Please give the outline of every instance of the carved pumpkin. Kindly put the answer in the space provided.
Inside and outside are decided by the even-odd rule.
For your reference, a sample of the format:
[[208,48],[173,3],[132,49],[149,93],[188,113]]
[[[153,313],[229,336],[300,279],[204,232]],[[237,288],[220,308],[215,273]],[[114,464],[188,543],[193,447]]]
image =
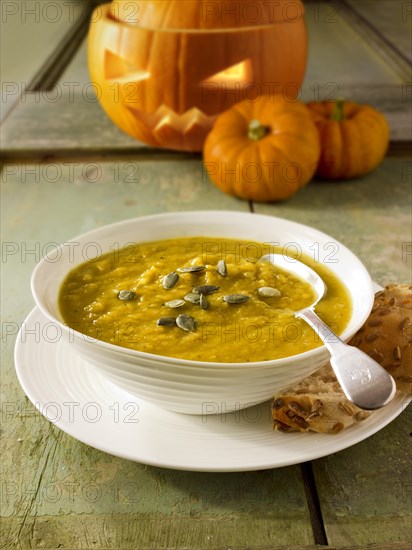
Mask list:
[[317,129],[306,106],[298,101],[288,101],[281,94],[273,97],[263,96],[256,102],[245,101],[238,104],[219,116],[206,140],[204,148],[204,164],[210,178],[218,188],[227,193],[245,199],[264,202],[285,200],[309,183],[316,169],[320,154],[320,142]]
[[296,98],[305,73],[307,53],[307,40],[301,0],[278,0],[272,3],[265,0],[149,0],[136,1],[118,0],[96,8],[91,24],[89,36],[89,67],[92,80],[96,85],[102,106],[111,119],[128,134],[150,145],[189,151],[201,151],[205,139],[217,115],[244,99],[253,100],[264,94],[282,93],[291,98]]

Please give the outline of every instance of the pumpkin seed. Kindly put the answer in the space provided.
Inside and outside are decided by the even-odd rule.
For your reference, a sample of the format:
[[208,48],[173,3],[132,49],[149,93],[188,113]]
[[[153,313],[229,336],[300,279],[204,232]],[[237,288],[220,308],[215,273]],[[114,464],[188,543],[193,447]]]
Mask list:
[[130,301],[136,298],[136,294],[134,291],[126,290],[121,290],[118,294],[118,299],[124,301]]
[[195,273],[200,272],[205,270],[207,268],[204,266],[191,266],[189,267],[179,268],[178,271],[184,273]]
[[203,310],[207,310],[209,305],[208,302],[207,298],[205,294],[200,294],[200,298],[199,302],[201,307]]
[[192,317],[188,315],[182,314],[177,317],[176,322],[177,326],[183,330],[188,331],[192,331],[196,330],[197,324],[196,320]]
[[172,272],[170,273],[164,277],[163,282],[163,287],[168,290],[169,289],[173,288],[179,280],[179,276],[176,272]]
[[224,260],[220,260],[217,265],[217,270],[219,274],[223,277],[226,277],[227,275],[227,266],[225,261]]
[[212,285],[203,285],[195,287],[191,291],[196,294],[201,294],[208,295],[218,291],[220,287]]
[[275,410],[280,409],[284,404],[284,400],[282,398],[278,398],[273,402],[272,406]]
[[244,294],[230,294],[232,295],[227,295],[223,297],[224,301],[230,304],[241,304],[246,302],[250,300],[250,297]]
[[398,346],[393,349],[393,359],[394,357],[395,361],[400,362],[402,359],[402,352],[400,347]]
[[258,290],[258,294],[263,297],[276,297],[281,296],[281,292],[279,290],[272,287],[260,287]]
[[159,319],[158,318],[157,325],[160,326],[166,326],[168,327],[176,325],[176,319],[173,317],[166,316]]
[[177,300],[172,300],[165,303],[164,305],[170,308],[178,308],[184,305],[185,305],[185,301],[180,299],[175,299]]
[[184,296],[184,300],[191,303],[195,304],[199,303],[200,299],[200,295],[192,292],[193,293],[188,293],[188,294]]

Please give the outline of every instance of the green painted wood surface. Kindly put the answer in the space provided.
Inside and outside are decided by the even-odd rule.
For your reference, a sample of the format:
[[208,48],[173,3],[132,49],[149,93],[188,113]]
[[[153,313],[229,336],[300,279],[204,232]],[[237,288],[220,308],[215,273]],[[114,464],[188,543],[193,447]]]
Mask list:
[[77,51],[71,62],[61,76],[60,81],[63,82],[74,82],[80,86],[85,86],[90,83],[90,79],[88,67],[88,42],[86,38],[80,46]]
[[406,57],[412,62],[412,53],[411,30],[412,12],[410,3],[403,0],[380,0],[377,2],[374,0],[347,0],[347,2],[354,10],[360,14],[374,27],[381,33]]
[[83,13],[85,9],[86,2],[77,0],[56,0],[52,2],[41,2],[34,0],[4,0],[1,7],[1,39],[0,58],[2,86],[1,119],[5,116],[13,105],[19,102],[19,96],[24,90],[54,51],[64,35]]
[[[390,61],[382,59],[380,55],[345,18],[345,12],[337,10],[334,3],[313,1],[306,4],[306,17],[309,35],[309,62],[306,76],[302,89],[301,99],[305,101],[331,99],[339,97],[346,97],[362,103],[370,103],[384,112],[390,123],[392,140],[412,140],[411,119],[411,109],[406,86],[411,77],[399,75],[396,67],[391,66]],[[10,118],[6,121],[1,134],[4,154],[10,156],[55,155],[85,153],[147,150],[146,146],[123,133],[109,120],[98,103],[88,77],[86,43],[84,43],[54,89],[25,96]],[[240,90],[239,100],[245,98],[246,90]],[[274,83],[272,89],[277,92],[283,92]]]
[[[3,340],[2,390],[3,406],[3,469],[2,504],[3,526],[2,547],[39,548],[43,547],[90,548],[187,548],[246,545],[250,547],[313,544],[312,530],[299,466],[284,469],[236,474],[200,474],[157,469],[117,458],[91,448],[66,435],[37,413],[25,397],[16,379],[13,364],[14,335],[6,334],[22,322],[33,305],[29,287],[30,274],[47,243],[62,242],[79,233],[110,222],[157,212],[196,209],[250,210],[247,203],[224,195],[203,178],[201,163],[197,161],[179,162],[146,161],[141,163],[105,162],[71,165],[6,165],[2,171],[3,241],[16,249],[3,258],[2,312]],[[55,180],[59,167],[62,174]]]
[[[371,87],[384,84],[401,84],[402,80],[393,67],[380,57],[379,52],[370,47],[366,38],[359,33],[357,28],[353,26],[346,13],[340,6],[340,2],[323,2],[315,1],[305,3],[305,19],[307,23],[309,39],[309,50],[308,65],[305,86],[313,86],[314,81],[323,84],[333,84],[336,88],[353,86],[358,87],[364,86]],[[386,11],[391,11],[390,2],[386,2]],[[334,92],[339,96],[340,92],[337,88]],[[332,86],[325,93],[332,92]]]
[[408,541],[412,546],[412,472],[410,459],[412,455],[412,407],[408,406],[402,415],[380,432],[369,439],[349,449],[314,462],[313,466],[328,540],[330,544],[338,546],[347,544],[362,545],[373,543],[391,543]]

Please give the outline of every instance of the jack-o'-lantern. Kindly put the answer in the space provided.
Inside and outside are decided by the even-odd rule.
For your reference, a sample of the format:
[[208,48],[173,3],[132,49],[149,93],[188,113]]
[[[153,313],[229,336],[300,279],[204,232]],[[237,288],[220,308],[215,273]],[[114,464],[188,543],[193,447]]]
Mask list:
[[116,0],[111,3],[97,7],[92,18],[89,36],[89,70],[103,107],[111,119],[125,132],[150,145],[186,151],[200,151],[216,116],[236,103],[245,99],[253,100],[262,95],[282,93],[292,100],[297,95],[305,73],[307,54],[307,37],[301,0],[156,0]]

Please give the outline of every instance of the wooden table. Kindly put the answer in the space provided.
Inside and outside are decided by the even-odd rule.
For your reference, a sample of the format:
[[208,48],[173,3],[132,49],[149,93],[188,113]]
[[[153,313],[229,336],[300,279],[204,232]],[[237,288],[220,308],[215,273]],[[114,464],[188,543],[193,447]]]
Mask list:
[[2,548],[202,548],[206,549],[277,548],[351,548],[410,549],[412,537],[412,481],[410,461],[411,408],[406,409],[395,421],[369,439],[343,451],[309,463],[265,471],[219,474],[182,472],[146,466],[105,454],[69,437],[40,415],[26,398],[16,378],[13,361],[15,333],[33,306],[29,285],[30,274],[49,242],[63,242],[82,232],[117,220],[154,213],[182,210],[221,209],[263,213],[305,223],[331,234],[354,251],[365,263],[376,283],[411,281],[411,195],[412,159],[407,153],[411,138],[410,99],[410,3],[401,1],[305,3],[310,36],[310,59],[302,99],[322,99],[332,91],[374,104],[386,113],[392,126],[391,147],[387,158],[375,172],[361,179],[342,183],[314,182],[289,201],[279,204],[250,204],[222,194],[204,177],[200,156],[152,150],[120,133],[107,119],[88,90],[84,40],[88,17],[87,2],[58,0],[52,4],[62,9],[57,21],[51,11],[23,17],[23,10],[44,8],[48,2],[5,2],[9,55],[2,60],[7,91],[2,109],[2,238],[3,242],[2,331]]

